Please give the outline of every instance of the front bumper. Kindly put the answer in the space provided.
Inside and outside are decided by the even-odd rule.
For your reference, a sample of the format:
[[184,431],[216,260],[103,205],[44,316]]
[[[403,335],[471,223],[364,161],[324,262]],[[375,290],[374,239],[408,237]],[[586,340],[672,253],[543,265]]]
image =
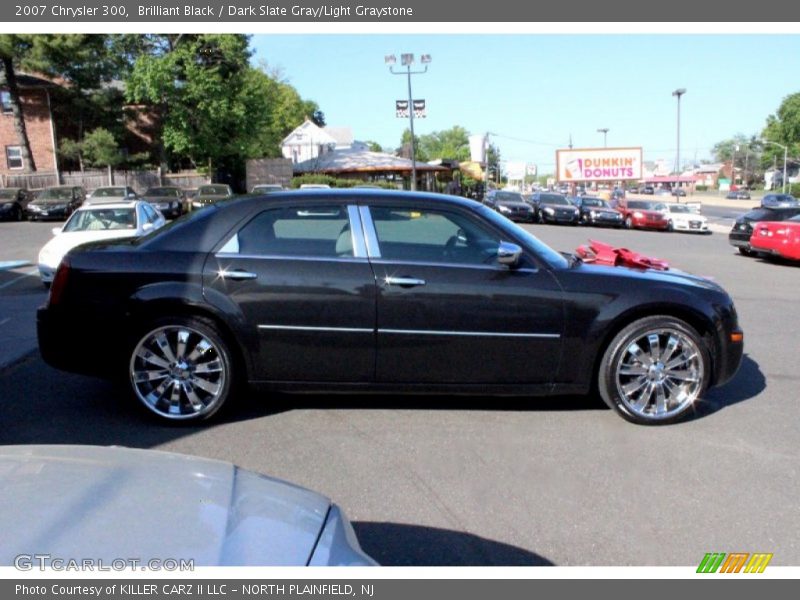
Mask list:
[[31,219],[64,219],[70,215],[71,211],[69,206],[54,208],[45,206],[41,207],[31,207],[29,206],[26,211],[26,215]]
[[593,216],[589,213],[586,214],[586,219],[589,224],[596,225],[621,226],[623,225],[623,220],[621,215],[614,217],[610,217],[603,215],[597,215]]

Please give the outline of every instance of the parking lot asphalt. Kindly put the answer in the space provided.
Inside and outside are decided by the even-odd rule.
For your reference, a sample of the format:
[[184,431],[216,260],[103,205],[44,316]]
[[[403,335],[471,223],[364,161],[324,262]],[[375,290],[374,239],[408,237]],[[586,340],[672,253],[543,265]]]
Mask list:
[[[533,225],[531,231],[559,250],[571,250],[591,237],[668,260],[673,267],[714,278],[734,296],[745,336],[745,360],[737,376],[724,387],[710,391],[690,421],[666,427],[637,427],[617,417],[596,398],[469,398],[442,396],[249,395],[222,420],[205,426],[172,427],[155,422],[129,400],[126,391],[106,382],[52,370],[36,355],[31,316],[46,294],[28,267],[0,274],[0,350],[28,345],[28,352],[0,370],[0,444],[77,443],[154,448],[221,459],[325,493],[342,506],[353,522],[364,549],[386,565],[697,565],[706,552],[773,552],[773,565],[800,564],[800,466],[797,350],[800,333],[796,312],[800,267],[736,255],[723,234],[700,235]],[[4,224],[0,224],[0,259],[33,259],[53,224]]]

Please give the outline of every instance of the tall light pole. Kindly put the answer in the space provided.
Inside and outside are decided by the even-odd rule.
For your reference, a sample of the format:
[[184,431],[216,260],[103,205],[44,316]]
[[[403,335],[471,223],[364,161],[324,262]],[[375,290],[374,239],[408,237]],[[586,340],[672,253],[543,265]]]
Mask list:
[[786,192],[787,165],[788,155],[788,147],[782,144],[762,139],[760,143],[775,145],[784,149],[784,162],[782,182],[782,193]]
[[385,56],[385,63],[389,65],[390,71],[393,75],[406,75],[408,84],[408,110],[410,123],[411,143],[411,159],[412,163],[411,190],[416,190],[416,181],[417,177],[416,168],[416,148],[414,130],[414,103],[412,94],[411,79],[411,75],[422,74],[426,73],[428,69],[428,65],[431,61],[431,56],[423,53],[420,57],[420,62],[425,65],[423,70],[412,71],[411,67],[414,62],[414,54],[410,53],[401,54],[401,65],[407,68],[404,70],[395,71],[394,66],[396,59],[395,55],[389,55]]
[[597,131],[599,133],[603,133],[604,139],[604,147],[607,147],[607,133],[609,132],[609,128],[598,128]]
[[680,100],[682,95],[686,93],[687,90],[684,88],[679,88],[672,92],[673,96],[677,97],[677,142],[676,165],[676,172],[679,178],[680,176]]

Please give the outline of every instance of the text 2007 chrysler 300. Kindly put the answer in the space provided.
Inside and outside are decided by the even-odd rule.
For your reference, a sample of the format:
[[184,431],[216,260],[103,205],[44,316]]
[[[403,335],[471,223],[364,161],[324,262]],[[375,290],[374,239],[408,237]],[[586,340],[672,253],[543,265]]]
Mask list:
[[732,300],[718,284],[683,273],[591,265],[556,252],[491,209],[471,201],[442,195],[364,189],[275,193],[267,203],[256,196],[225,201],[186,216],[140,240],[94,244],[71,251],[58,269],[48,302],[37,314],[41,354],[50,365],[69,371],[127,378],[134,397],[155,414],[167,420],[205,419],[214,415],[242,384],[289,391],[327,390],[545,395],[587,393],[594,389],[623,417],[636,423],[666,423],[687,415],[708,388],[731,379],[740,363],[744,346]]

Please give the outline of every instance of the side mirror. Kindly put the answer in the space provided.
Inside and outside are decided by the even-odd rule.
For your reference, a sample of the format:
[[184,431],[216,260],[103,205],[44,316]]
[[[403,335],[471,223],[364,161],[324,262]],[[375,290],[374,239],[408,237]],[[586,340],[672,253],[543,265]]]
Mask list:
[[61,233],[62,229],[61,227],[55,227],[51,229],[53,236],[58,235]]
[[154,229],[154,224],[151,222],[147,222],[142,225],[142,230],[146,232],[150,231]]
[[136,198],[136,194],[133,192],[129,192],[127,195],[128,198]]
[[512,269],[518,267],[522,253],[522,248],[516,244],[505,242],[500,242],[497,252],[497,257],[498,263],[505,265]]

